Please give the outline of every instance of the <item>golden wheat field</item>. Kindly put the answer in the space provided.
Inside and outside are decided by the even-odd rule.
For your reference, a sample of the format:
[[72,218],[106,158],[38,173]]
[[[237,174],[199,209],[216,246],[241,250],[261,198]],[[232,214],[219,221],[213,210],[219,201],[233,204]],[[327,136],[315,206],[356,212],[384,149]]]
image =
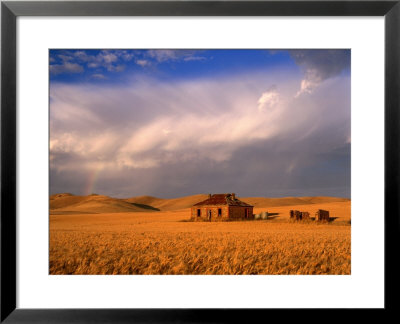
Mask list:
[[[311,204],[262,207],[255,208],[255,213],[267,209],[273,216],[267,220],[262,220],[227,222],[189,222],[190,212],[188,208],[178,210],[89,214],[70,213],[59,211],[50,215],[50,257],[49,274],[220,274],[351,274],[351,245],[350,200],[333,202],[315,202]],[[308,210],[312,215],[318,208],[329,209],[334,220],[330,223],[320,224],[316,222],[290,222],[288,215],[290,209]]]

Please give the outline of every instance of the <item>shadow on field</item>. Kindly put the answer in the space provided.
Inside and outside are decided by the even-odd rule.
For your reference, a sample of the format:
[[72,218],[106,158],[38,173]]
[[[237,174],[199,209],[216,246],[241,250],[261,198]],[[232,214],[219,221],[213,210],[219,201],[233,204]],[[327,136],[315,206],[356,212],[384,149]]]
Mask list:
[[153,207],[149,205],[142,204],[136,203],[130,203],[134,206],[145,209],[149,210],[160,211],[160,209]]
[[[338,218],[340,217],[330,217],[328,221],[324,220],[326,221],[320,221],[322,222],[326,222],[324,223],[330,222],[328,223],[332,222]],[[317,221],[316,218],[317,217],[310,217],[309,219],[312,221]]]

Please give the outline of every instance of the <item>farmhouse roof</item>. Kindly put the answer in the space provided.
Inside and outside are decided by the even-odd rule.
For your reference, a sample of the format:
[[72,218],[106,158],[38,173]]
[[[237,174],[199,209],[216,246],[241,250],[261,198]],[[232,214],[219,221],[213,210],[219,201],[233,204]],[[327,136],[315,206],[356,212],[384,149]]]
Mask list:
[[254,207],[236,198],[235,194],[213,194],[207,199],[197,203],[193,205],[195,206],[210,205],[224,205],[235,206],[250,207]]

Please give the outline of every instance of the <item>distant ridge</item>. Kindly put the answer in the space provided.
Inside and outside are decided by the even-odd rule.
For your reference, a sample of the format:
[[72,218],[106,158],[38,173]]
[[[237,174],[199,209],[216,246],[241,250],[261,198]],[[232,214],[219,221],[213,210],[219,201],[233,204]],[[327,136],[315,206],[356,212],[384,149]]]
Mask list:
[[[124,199],[114,198],[102,195],[76,196],[69,193],[55,194],[50,196],[50,214],[57,214],[99,213],[137,212],[168,211],[183,209],[188,208],[201,201],[206,199],[208,195],[202,194],[170,199],[164,199],[151,196],[140,196]],[[290,197],[276,198],[254,197],[238,197],[243,201],[257,208],[316,204],[342,202],[351,201],[347,198],[325,197]]]
[[130,212],[144,212],[155,211],[159,209],[144,204],[127,202],[123,199],[113,198],[107,196],[101,195],[80,196],[76,196],[69,194],[58,194],[50,196],[50,213],[57,214],[64,213],[68,214],[79,213],[107,213]]
[[163,211],[167,211],[188,208],[192,206],[196,203],[200,201],[204,200],[209,196],[205,194],[201,194],[197,195],[183,197],[170,199],[163,199],[149,196],[145,196],[133,197],[125,200],[131,202],[137,203],[146,204],[150,205]]
[[321,196],[315,197],[294,197],[272,198],[257,197],[239,198],[255,207],[274,207],[283,206],[300,205],[319,204],[324,203],[345,202],[351,200],[347,198],[327,197]]

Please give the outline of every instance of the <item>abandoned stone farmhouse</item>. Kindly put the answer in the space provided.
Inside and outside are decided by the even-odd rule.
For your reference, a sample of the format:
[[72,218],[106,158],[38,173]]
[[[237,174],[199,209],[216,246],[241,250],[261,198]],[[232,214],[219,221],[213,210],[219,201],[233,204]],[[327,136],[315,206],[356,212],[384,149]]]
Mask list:
[[238,219],[253,219],[253,206],[250,205],[236,198],[235,193],[229,194],[209,194],[209,197],[205,200],[198,203],[192,206],[191,211],[191,219],[195,221],[218,221]]

